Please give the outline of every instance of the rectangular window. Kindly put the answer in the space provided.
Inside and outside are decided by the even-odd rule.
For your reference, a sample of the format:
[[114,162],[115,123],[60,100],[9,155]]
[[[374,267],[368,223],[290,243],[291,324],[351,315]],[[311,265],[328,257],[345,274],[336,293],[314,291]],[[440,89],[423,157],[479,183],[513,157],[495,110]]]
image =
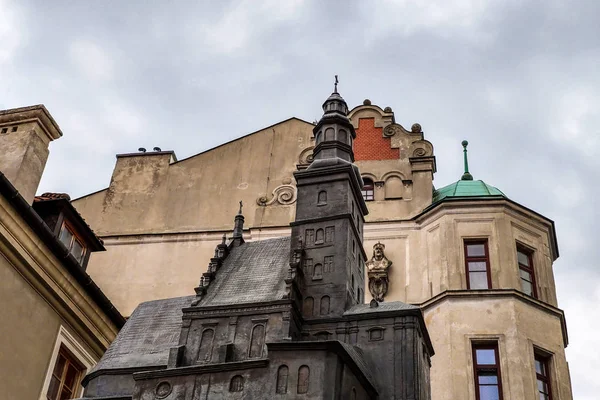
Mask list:
[[540,400],[552,400],[549,367],[549,358],[538,354],[535,354],[535,366],[536,372],[537,388]]
[[522,291],[526,294],[537,298],[537,294],[534,270],[533,266],[532,257],[532,252],[528,250],[521,247],[517,247],[517,257],[519,268],[519,274],[521,283]]
[[86,253],[86,249],[81,240],[76,236],[74,232],[67,224],[63,224],[59,236],[60,240],[74,257],[81,265],[85,257]]
[[478,400],[502,400],[502,389],[500,367],[498,348],[497,343],[487,343],[473,344],[473,358],[476,398]]
[[470,240],[464,242],[465,261],[466,267],[467,285],[467,289],[489,289],[492,287],[491,282],[488,246],[487,240]]
[[65,347],[61,346],[56,362],[54,366],[46,398],[49,400],[55,400],[72,399],[77,395],[79,383],[85,369]]

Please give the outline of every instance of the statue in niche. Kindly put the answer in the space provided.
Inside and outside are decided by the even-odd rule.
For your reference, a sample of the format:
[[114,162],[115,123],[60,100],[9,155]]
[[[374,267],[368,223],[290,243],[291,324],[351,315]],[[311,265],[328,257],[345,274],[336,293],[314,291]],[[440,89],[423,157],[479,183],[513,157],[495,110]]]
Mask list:
[[384,301],[384,297],[387,293],[389,284],[388,271],[392,264],[392,262],[386,258],[384,253],[385,245],[378,242],[373,248],[373,255],[371,260],[366,263],[369,283],[369,289],[373,299],[379,302]]

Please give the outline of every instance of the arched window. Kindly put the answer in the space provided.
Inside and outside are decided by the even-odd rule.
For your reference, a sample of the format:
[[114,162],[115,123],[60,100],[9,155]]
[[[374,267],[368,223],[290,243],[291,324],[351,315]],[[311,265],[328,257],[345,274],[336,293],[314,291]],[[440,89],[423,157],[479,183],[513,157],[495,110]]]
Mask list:
[[198,353],[197,361],[202,362],[209,362],[211,358],[213,345],[214,331],[213,329],[206,329],[202,332],[200,345]]
[[318,263],[319,264],[315,264],[314,269],[313,277],[311,278],[314,280],[322,279],[323,273],[323,269],[322,264]]
[[341,143],[349,144],[348,141],[348,135],[346,131],[344,130],[339,130],[338,133],[338,141],[343,142]]
[[363,178],[363,185],[362,194],[365,201],[370,201],[374,200],[374,184],[372,179],[368,178]]
[[335,140],[335,132],[333,128],[327,128],[325,131],[325,141],[331,141]]
[[237,375],[231,378],[229,389],[230,392],[239,392],[243,391],[244,385],[244,379],[241,375]]
[[385,199],[401,199],[402,197],[404,186],[402,181],[400,177],[395,176],[391,176],[386,179],[384,189],[385,187]]
[[329,314],[330,302],[330,297],[326,295],[322,297],[320,303],[320,315],[327,315]]
[[276,388],[276,393],[279,394],[286,394],[287,392],[288,380],[289,370],[287,366],[285,365],[281,365],[278,369],[277,375]]
[[254,327],[252,331],[250,346],[249,353],[249,358],[258,358],[262,356],[263,349],[264,345],[264,340],[265,330],[264,325],[260,324]]
[[353,387],[352,389],[351,400],[357,400],[357,392],[355,388]]
[[310,371],[308,366],[304,365],[299,368],[298,373],[297,393],[300,394],[306,394],[308,391],[309,385]]
[[318,201],[317,205],[323,205],[327,204],[327,192],[325,191],[320,191],[318,194]]
[[311,317],[313,314],[314,300],[312,297],[308,297],[304,299],[303,309],[303,313],[305,317]]
[[323,229],[319,229],[316,231],[315,240],[315,244],[323,244],[324,242],[324,231]]

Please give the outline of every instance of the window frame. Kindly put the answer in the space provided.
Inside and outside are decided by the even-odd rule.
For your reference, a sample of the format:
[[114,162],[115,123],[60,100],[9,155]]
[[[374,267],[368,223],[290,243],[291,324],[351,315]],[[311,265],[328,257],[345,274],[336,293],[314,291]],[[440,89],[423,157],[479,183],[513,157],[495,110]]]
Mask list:
[[[465,264],[466,282],[467,286],[467,290],[488,290],[492,289],[491,270],[488,240],[487,238],[474,238],[470,239],[463,239],[463,248]],[[485,289],[471,289],[471,283],[469,266],[469,262],[481,262],[483,261],[486,265],[486,274],[488,287]],[[468,256],[468,246],[475,244],[484,244],[485,256]]]
[[[77,233],[76,229],[75,229],[65,220],[64,220],[59,230],[58,238],[65,246],[69,252],[77,261],[81,265],[83,265],[86,258],[88,252],[88,248],[85,243]],[[77,259],[73,253],[72,254],[73,246],[76,240],[82,249],[82,253],[81,254],[80,259]],[[69,245],[64,243],[61,238],[63,230],[67,230],[71,235],[71,239]]]
[[[361,189],[361,193],[363,197],[364,201],[374,201],[374,191],[375,187],[374,182],[371,178],[367,177],[362,177],[363,181],[363,188]],[[367,185],[367,181],[371,183]]]
[[[59,329],[52,354],[48,363],[45,380],[41,390],[39,400],[47,400],[47,396],[54,367],[58,359],[58,356],[61,346],[67,349],[73,356],[84,368],[81,379],[88,371],[90,371],[97,362],[97,360],[89,354],[73,335],[70,334],[65,327],[61,325]],[[81,380],[80,379],[74,394],[75,398],[80,397],[83,393],[83,388],[80,384]]]
[[[547,385],[548,393],[548,400],[553,400],[554,398],[552,392],[553,384],[552,386],[551,363],[551,356],[545,354],[534,350],[534,370],[536,379],[535,380],[535,388],[537,392],[536,398],[539,398],[540,393],[539,388],[538,381],[542,381]],[[536,366],[536,362],[540,362],[543,366],[546,372],[545,376],[537,372]]]
[[[516,248],[517,254],[517,264],[519,272],[519,281],[521,284],[521,292],[534,298],[538,299],[537,282],[533,260],[533,255],[534,251],[522,245],[517,244]],[[530,274],[531,280],[532,292],[533,293],[529,294],[523,291],[522,283],[523,279],[520,274],[521,269],[522,270]],[[527,257],[530,265],[526,266],[520,263],[518,253],[521,253]]]
[[[487,341],[485,342],[472,342],[472,350],[473,376],[475,387],[475,396],[476,400],[481,400],[480,393],[479,376],[477,372],[495,369],[497,377],[499,399],[503,400],[502,380],[501,367],[498,342],[496,341]],[[495,358],[495,364],[478,364],[477,359],[477,355],[476,351],[479,349],[484,350],[494,350]]]
[[[85,375],[86,369],[84,365],[78,360],[76,356],[71,353],[66,346],[61,345],[57,356],[51,369],[50,384],[53,378],[57,379],[59,383],[57,388],[56,397],[51,398],[49,392],[51,387],[51,383],[46,391],[46,399],[51,400],[59,400],[62,396],[65,389],[70,393],[70,398],[75,398],[79,397],[77,394],[81,381]],[[72,387],[69,387],[66,383],[68,371],[71,366],[76,372],[72,383]],[[58,376],[55,374],[55,370],[62,356],[65,362]]]

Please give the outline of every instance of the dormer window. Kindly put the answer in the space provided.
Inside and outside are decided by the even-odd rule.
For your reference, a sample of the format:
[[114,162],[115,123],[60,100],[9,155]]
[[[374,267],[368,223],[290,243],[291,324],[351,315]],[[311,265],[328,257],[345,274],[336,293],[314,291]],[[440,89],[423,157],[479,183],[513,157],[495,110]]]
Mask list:
[[86,253],[86,249],[84,245],[82,240],[78,238],[73,229],[63,222],[60,233],[59,238],[61,241],[77,261],[82,265]]

